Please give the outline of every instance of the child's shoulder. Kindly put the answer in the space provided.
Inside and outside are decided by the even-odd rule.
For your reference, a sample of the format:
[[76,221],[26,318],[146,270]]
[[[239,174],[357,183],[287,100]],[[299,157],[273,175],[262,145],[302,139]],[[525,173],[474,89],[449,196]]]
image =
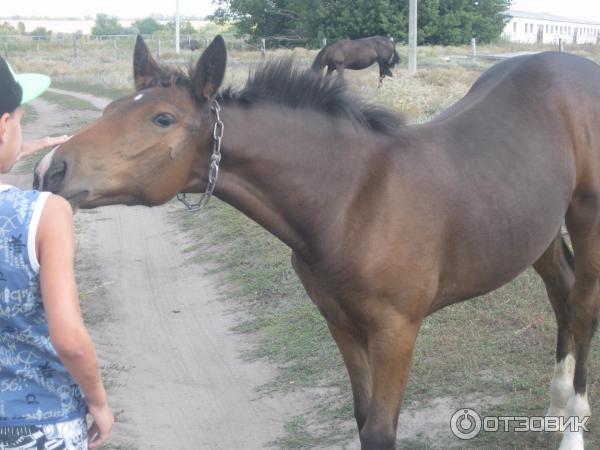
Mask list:
[[6,185],[0,185],[0,209],[4,210],[9,209],[16,209],[20,210],[27,209],[32,209],[37,211],[37,215],[60,214],[67,214],[72,215],[72,210],[68,201],[62,197],[49,192],[34,190],[24,190],[14,186]]

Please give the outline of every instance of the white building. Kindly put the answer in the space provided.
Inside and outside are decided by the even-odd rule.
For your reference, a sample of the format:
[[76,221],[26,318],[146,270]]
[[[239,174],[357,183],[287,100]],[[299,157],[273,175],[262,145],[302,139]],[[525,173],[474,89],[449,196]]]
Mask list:
[[506,25],[503,32],[502,37],[510,41],[528,43],[550,43],[557,44],[561,38],[566,43],[572,43],[579,44],[590,43],[595,44],[600,43],[600,22],[596,22],[587,20],[567,18],[548,14],[534,13],[511,10],[508,10],[506,14],[510,20]]

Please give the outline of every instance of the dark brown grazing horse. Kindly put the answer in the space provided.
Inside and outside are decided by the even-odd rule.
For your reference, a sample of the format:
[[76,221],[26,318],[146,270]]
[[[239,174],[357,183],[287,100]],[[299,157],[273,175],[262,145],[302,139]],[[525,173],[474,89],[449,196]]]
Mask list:
[[188,49],[192,51],[198,50],[200,47],[200,45],[198,41],[194,39],[189,39],[182,41],[180,44],[180,48],[183,49]]
[[[499,288],[532,265],[544,281],[558,323],[557,362],[551,387],[550,414],[584,418],[590,414],[586,391],[587,358],[598,315],[600,262],[600,67],[589,60],[564,53],[546,53],[509,59],[492,67],[477,80],[466,96],[427,124],[406,126],[399,116],[351,98],[341,81],[309,70],[300,73],[288,60],[259,66],[243,89],[219,91],[227,61],[224,41],[218,36],[202,55],[191,74],[161,66],[152,57],[139,37],[134,58],[136,92],[110,104],[99,118],[37,164],[36,187],[63,195],[74,207],[89,208],[112,204],[161,205],[179,192],[205,192],[210,165],[214,187],[215,166],[221,164],[215,194],[276,235],[293,250],[292,263],[309,295],[323,314],[345,362],[353,389],[355,414],[363,450],[394,449],[399,410],[409,373],[414,344],[423,318],[441,308]],[[583,449],[583,432],[565,432],[562,448]],[[563,241],[560,230],[564,218],[573,243],[574,256]]]
[[356,70],[364,69],[377,62],[379,66],[379,84],[381,84],[385,76],[394,77],[390,69],[399,62],[399,57],[396,51],[394,42],[391,38],[380,36],[375,36],[352,40],[341,40],[326,46],[318,53],[312,65],[312,70],[321,71],[327,66],[327,75],[330,75],[336,69],[339,76],[343,76],[343,72],[345,68]]

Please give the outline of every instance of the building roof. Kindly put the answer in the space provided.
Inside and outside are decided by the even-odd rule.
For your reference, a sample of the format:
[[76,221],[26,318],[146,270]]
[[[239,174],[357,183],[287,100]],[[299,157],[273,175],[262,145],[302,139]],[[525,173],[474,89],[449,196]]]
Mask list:
[[553,15],[545,13],[536,13],[520,11],[510,9],[506,13],[507,16],[512,17],[528,19],[544,20],[548,21],[561,22],[566,22],[578,24],[595,25],[600,25],[600,22],[587,20],[583,19],[576,19]]

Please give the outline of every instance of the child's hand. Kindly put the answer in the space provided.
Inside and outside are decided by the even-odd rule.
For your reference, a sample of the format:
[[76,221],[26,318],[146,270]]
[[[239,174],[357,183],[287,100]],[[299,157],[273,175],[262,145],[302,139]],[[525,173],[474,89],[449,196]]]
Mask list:
[[61,136],[51,137],[47,137],[39,139],[28,141],[23,143],[21,147],[21,151],[18,157],[20,159],[25,156],[27,156],[40,150],[45,148],[60,145],[72,137],[68,135],[63,135]]
[[88,431],[88,446],[90,450],[99,449],[107,440],[114,424],[114,416],[108,404],[106,404],[97,408],[89,405],[89,411],[93,418],[93,422]]

